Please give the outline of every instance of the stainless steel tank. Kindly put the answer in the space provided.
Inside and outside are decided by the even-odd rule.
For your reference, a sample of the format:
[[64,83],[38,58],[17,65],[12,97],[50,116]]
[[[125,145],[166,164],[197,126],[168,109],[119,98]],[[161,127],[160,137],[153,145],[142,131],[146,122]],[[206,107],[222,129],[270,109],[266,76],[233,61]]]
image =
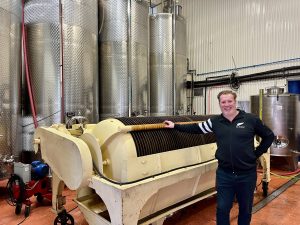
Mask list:
[[148,108],[148,82],[147,84],[148,64],[148,5],[147,1],[139,0],[133,0],[129,1],[121,0],[100,0],[100,83],[100,115],[101,119],[112,117],[118,117],[136,115],[146,115]]
[[21,134],[22,128],[20,118],[21,118],[20,99],[21,91],[20,93],[21,81],[21,26],[22,6],[20,0],[1,0],[0,3],[0,78],[1,76],[0,83],[0,179],[7,176],[8,171],[5,165],[12,155],[18,157],[21,150]]
[[[75,1],[63,0],[27,0],[25,6],[25,21],[27,29],[27,39],[29,66],[31,74],[32,85],[39,125],[52,125],[50,124],[61,122],[66,112],[73,112],[77,115],[85,116],[91,123],[99,121],[98,103],[99,99],[98,56],[98,0],[92,0],[88,1],[80,0]],[[32,150],[31,141],[33,129],[31,116],[31,112],[26,112],[24,119],[24,129],[25,143],[30,146],[24,146],[24,150]]]
[[186,20],[179,14],[176,18],[175,39],[176,51],[175,49],[176,56],[175,61],[176,85],[175,94],[176,92],[175,112],[176,114],[181,115],[185,115],[187,111],[187,103],[186,105],[187,100],[185,83],[187,74],[187,55],[186,48],[187,50],[186,41]]
[[[185,114],[185,109],[184,104],[186,100],[184,81],[186,74],[186,20],[181,16],[177,14],[175,21],[175,84],[175,90],[174,89],[173,76],[173,21],[171,13],[158,13],[150,16],[150,112],[152,116],[161,116],[177,114]],[[175,104],[174,101],[174,91],[175,93]]]
[[[265,124],[272,129],[276,137],[273,143],[270,148],[271,156],[275,156],[286,157],[289,169],[293,170],[297,169],[298,159],[298,153],[300,150],[300,132],[299,134],[300,118],[299,116],[300,112],[300,95],[285,93],[278,92],[279,90],[271,89],[273,90],[268,90],[267,94],[264,94],[262,98],[262,119]],[[255,114],[259,115],[259,96],[251,96],[251,112]]]

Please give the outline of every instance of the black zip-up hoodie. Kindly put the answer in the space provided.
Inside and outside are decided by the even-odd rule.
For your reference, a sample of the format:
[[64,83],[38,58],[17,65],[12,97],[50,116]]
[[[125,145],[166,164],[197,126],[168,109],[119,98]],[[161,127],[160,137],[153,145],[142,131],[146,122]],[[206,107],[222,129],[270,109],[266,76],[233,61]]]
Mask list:
[[[202,123],[194,124],[180,125],[176,124],[174,128],[180,131],[192,133],[197,133],[204,134],[213,131],[216,137],[217,149],[215,156],[218,159],[219,167],[231,172],[240,173],[256,170],[256,159],[266,152],[274,140],[274,133],[266,126],[263,123],[258,117],[240,110],[237,116],[231,122],[222,115],[215,116]],[[261,142],[255,149],[254,145],[254,135],[261,137]]]

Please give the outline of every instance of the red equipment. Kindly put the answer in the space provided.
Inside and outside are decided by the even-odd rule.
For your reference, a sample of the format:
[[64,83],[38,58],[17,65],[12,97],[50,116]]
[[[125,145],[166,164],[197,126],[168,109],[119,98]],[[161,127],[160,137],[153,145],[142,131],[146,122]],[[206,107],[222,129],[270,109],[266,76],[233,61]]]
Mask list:
[[21,213],[22,205],[23,203],[25,206],[25,217],[29,216],[32,202],[30,199],[33,195],[36,196],[37,201],[40,203],[42,202],[44,198],[48,199],[50,201],[52,200],[51,183],[51,179],[47,176],[43,178],[36,180],[32,180],[25,184],[21,178],[17,175],[13,174],[9,180],[7,184],[7,190],[9,195],[9,199],[8,200],[9,204],[15,206],[15,214],[18,214],[17,215]]

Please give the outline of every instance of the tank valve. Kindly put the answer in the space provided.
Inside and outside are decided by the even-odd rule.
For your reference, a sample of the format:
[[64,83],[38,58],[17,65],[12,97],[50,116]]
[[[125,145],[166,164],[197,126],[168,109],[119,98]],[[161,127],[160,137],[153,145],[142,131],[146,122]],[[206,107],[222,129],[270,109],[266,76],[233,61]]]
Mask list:
[[272,145],[274,146],[272,147],[279,148],[284,148],[288,146],[289,142],[289,141],[286,137],[277,135],[274,140]]

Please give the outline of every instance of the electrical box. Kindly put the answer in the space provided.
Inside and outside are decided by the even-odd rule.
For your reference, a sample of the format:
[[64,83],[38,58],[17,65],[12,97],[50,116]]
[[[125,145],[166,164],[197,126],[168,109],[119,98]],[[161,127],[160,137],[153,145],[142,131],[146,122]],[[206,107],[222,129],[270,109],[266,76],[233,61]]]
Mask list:
[[29,164],[24,164],[20,162],[14,162],[14,174],[18,175],[23,181],[24,183],[28,183],[31,179],[31,165]]

